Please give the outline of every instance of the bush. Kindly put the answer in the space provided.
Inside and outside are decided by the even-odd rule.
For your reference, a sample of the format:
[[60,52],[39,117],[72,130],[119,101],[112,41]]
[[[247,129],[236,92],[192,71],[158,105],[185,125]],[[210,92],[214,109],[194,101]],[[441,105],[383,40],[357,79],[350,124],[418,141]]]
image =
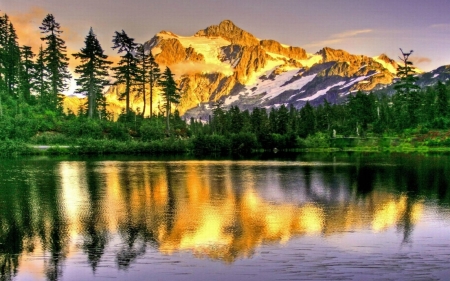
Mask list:
[[222,135],[201,135],[193,138],[193,148],[196,154],[201,154],[199,155],[206,154],[215,153],[226,154],[230,152],[231,144],[231,140]]
[[309,148],[325,148],[330,147],[330,139],[328,135],[324,133],[318,132],[317,134],[311,135],[308,136],[305,141],[305,145]]
[[103,138],[103,132],[101,124],[100,125],[101,121],[80,117],[76,119],[66,121],[64,125],[63,132],[72,137],[77,138],[93,138],[98,139]]
[[140,132],[142,140],[146,141],[163,139],[165,136],[165,124],[158,118],[150,118],[152,119],[147,119],[143,121],[141,126],[140,127]]
[[41,132],[43,133],[38,133],[34,136],[29,139],[30,143],[37,144],[48,145],[63,144],[67,144],[72,142],[74,140],[61,133],[55,132]]
[[241,133],[231,135],[231,148],[232,152],[238,153],[241,154],[246,154],[251,153],[253,149],[257,149],[258,144],[257,141],[256,136],[252,133],[245,133],[241,132]]
[[130,140],[130,135],[126,127],[123,123],[115,122],[108,122],[104,124],[105,130],[108,134],[108,138],[111,139],[117,140],[124,141]]
[[31,148],[27,146],[22,142],[18,141],[6,140],[4,141],[0,141],[0,156],[11,155],[20,155],[33,154],[35,151]]
[[446,129],[450,127],[450,120],[448,118],[444,117],[436,117],[431,123],[431,127],[437,129]]

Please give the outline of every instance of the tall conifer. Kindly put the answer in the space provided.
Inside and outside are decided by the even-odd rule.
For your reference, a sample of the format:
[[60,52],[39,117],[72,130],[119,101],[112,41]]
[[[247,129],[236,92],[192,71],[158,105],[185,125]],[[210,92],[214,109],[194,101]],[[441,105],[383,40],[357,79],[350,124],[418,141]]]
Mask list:
[[80,93],[85,93],[88,98],[88,117],[91,118],[98,113],[99,100],[102,100],[103,92],[103,88],[110,83],[107,79],[109,66],[112,62],[107,60],[108,56],[104,54],[104,52],[96,36],[91,28],[85,40],[85,47],[81,49],[79,53],[72,54],[76,59],[80,59],[82,64],[76,67],[75,73],[80,74],[79,78],[75,79],[77,83],[78,88],[75,92]]
[[125,84],[125,91],[121,94],[121,98],[125,97],[126,101],[126,111],[127,119],[130,111],[129,107],[130,103],[130,93],[138,71],[137,66],[137,60],[133,54],[136,50],[138,44],[134,42],[134,38],[130,38],[122,29],[122,32],[115,32],[113,39],[113,49],[117,49],[118,53],[124,53],[121,57],[117,67],[113,67],[112,69],[115,73],[114,77],[117,81],[113,84],[119,85],[120,84]]
[[35,70],[33,59],[35,55],[32,51],[30,46],[21,46],[21,56],[20,79],[20,91],[22,96],[26,102],[30,102],[31,98],[31,91],[33,87],[33,74]]
[[41,38],[47,45],[43,52],[44,56],[43,58],[47,69],[50,86],[50,92],[47,100],[43,100],[44,103],[49,109],[58,111],[62,114],[62,98],[60,94],[67,89],[68,81],[72,78],[68,70],[68,63],[69,59],[66,54],[66,50],[65,41],[59,37],[62,32],[60,29],[60,24],[56,22],[54,17],[52,14],[48,14],[44,19],[40,28],[43,35]]
[[165,103],[166,119],[166,134],[170,136],[170,121],[171,105],[179,103],[181,97],[179,93],[180,89],[178,88],[176,83],[173,77],[174,75],[167,66],[164,72],[161,77],[159,84],[162,88],[164,94],[163,98]]
[[34,71],[32,77],[33,80],[32,85],[33,92],[38,95],[40,101],[49,100],[49,92],[50,84],[48,80],[48,72],[45,64],[44,55],[44,50],[41,44],[34,66]]

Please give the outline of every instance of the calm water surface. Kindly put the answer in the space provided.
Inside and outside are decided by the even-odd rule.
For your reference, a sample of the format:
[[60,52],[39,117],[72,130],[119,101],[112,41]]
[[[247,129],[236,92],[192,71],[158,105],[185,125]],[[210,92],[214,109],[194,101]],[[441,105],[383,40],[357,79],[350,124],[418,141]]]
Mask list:
[[75,160],[43,158],[1,159],[0,166],[0,280],[287,280],[450,280],[450,156],[441,155],[389,154],[308,154],[273,160],[215,160],[81,159]]

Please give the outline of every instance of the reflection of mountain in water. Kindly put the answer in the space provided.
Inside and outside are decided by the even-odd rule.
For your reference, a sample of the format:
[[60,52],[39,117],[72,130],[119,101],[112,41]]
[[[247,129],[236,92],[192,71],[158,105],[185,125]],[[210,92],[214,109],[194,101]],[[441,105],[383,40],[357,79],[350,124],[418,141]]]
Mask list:
[[[371,229],[376,232],[395,226],[404,233],[404,242],[408,242],[413,226],[420,218],[423,206],[422,201],[416,199],[422,190],[429,187],[423,184],[435,177],[434,170],[416,171],[404,166],[369,166],[362,164],[332,164],[300,162],[106,162],[58,162],[44,161],[39,164],[14,162],[15,167],[8,167],[1,182],[0,225],[0,264],[2,280],[23,268],[42,267],[48,280],[57,280],[61,274],[64,260],[81,250],[86,256],[94,272],[111,243],[121,242],[115,257],[118,268],[126,268],[151,245],[165,255],[180,251],[190,251],[196,256],[232,262],[238,258],[250,257],[258,246],[264,243],[284,243],[293,237],[304,235],[331,235],[348,231]],[[37,254],[46,253],[43,261],[34,261],[25,258],[31,251]],[[415,181],[414,193],[407,193],[409,186],[402,184]],[[434,179],[440,191],[443,187],[443,179]],[[406,189],[396,193],[396,185]],[[17,174],[25,175],[18,179]]]

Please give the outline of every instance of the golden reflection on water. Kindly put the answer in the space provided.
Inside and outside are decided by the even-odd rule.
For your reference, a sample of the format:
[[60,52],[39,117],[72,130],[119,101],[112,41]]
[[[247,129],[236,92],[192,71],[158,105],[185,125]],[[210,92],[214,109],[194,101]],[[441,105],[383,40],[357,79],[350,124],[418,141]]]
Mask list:
[[[160,252],[169,255],[179,251],[191,251],[195,256],[216,259],[231,263],[238,258],[250,257],[258,246],[264,243],[285,243],[294,237],[305,235],[321,235],[325,236],[352,230],[370,229],[374,232],[380,232],[401,224],[406,218],[411,225],[415,225],[421,217],[423,206],[421,201],[410,201],[406,195],[398,195],[384,191],[374,191],[363,198],[353,198],[328,206],[322,202],[306,201],[301,203],[280,201],[274,202],[265,197],[255,179],[257,175],[253,168],[244,166],[234,167],[232,163],[223,165],[211,164],[207,162],[182,163],[152,162],[98,162],[91,167],[82,162],[61,162],[59,166],[60,181],[59,208],[63,210],[63,216],[67,225],[68,241],[65,246],[66,258],[79,249],[79,238],[84,239],[88,248],[91,235],[97,236],[106,233],[128,237],[130,230],[153,237]],[[42,215],[51,230],[51,215],[43,212]],[[318,177],[314,177],[321,189],[327,189]],[[26,261],[22,261],[20,266],[35,266]],[[279,185],[269,188],[282,193]]]

